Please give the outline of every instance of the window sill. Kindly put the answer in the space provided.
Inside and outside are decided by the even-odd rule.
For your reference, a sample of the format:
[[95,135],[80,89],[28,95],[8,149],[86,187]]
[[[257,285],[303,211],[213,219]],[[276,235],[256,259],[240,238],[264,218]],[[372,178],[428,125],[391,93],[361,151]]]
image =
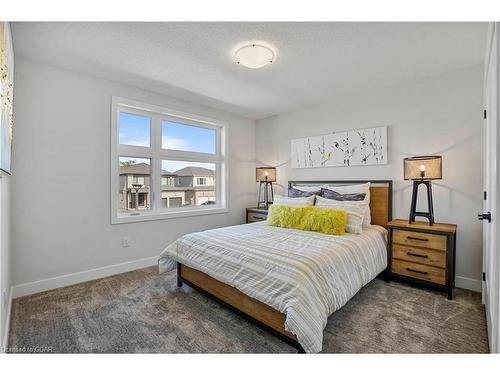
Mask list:
[[139,215],[123,215],[113,216],[111,219],[111,224],[118,224],[139,222],[157,220],[162,220],[176,218],[207,215],[216,214],[227,213],[230,211],[226,208],[217,207],[219,208],[193,209],[180,210],[171,212],[146,212]]

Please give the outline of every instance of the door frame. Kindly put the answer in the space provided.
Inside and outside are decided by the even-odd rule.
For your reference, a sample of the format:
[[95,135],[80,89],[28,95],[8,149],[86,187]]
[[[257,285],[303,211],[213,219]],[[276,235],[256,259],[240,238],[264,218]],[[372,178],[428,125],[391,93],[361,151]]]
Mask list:
[[497,109],[499,105],[497,92],[499,87],[498,74],[499,49],[497,33],[498,24],[494,22],[489,23],[484,70],[483,99],[486,112],[483,131],[483,184],[486,195],[483,204],[483,213],[492,212],[492,222],[483,221],[483,271],[485,275],[482,285],[483,301],[485,305],[490,351],[494,353],[499,353],[498,341],[499,335],[500,285],[499,281],[500,261],[498,235],[500,228],[500,222],[496,217],[500,212],[499,201],[497,197],[497,188],[500,184],[499,179],[500,175],[497,171],[497,167],[500,163],[497,145],[500,144],[498,137],[500,132],[498,132]]

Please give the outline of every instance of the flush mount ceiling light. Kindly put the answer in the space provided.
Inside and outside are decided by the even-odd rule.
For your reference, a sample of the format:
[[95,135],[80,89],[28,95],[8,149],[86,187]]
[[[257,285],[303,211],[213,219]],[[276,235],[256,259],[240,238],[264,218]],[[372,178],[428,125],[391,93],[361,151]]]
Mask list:
[[271,63],[275,60],[276,54],[275,50],[271,47],[262,43],[254,42],[256,43],[249,43],[239,47],[234,53],[234,58],[235,62],[248,68],[255,69],[261,68]]

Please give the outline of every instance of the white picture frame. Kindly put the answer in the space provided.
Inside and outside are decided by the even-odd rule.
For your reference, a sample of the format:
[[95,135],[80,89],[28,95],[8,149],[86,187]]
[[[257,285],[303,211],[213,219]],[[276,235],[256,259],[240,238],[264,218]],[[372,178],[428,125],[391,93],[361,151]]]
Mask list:
[[383,126],[361,129],[349,130],[338,132],[334,132],[322,135],[293,139],[291,141],[291,156],[292,168],[348,167],[355,166],[380,165],[387,164],[387,126]]

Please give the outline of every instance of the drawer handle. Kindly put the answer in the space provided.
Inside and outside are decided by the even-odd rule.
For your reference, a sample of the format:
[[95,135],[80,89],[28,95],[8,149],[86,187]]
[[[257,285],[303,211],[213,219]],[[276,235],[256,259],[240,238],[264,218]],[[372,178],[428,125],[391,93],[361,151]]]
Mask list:
[[253,215],[252,214],[253,218],[258,219],[265,220],[266,218],[262,216]]
[[413,253],[409,251],[406,254],[410,256],[418,257],[423,258],[428,258],[428,255],[424,255]]
[[429,239],[425,238],[421,238],[417,237],[407,236],[407,239],[412,240],[423,241],[427,242],[425,241],[429,241]]
[[429,273],[425,271],[426,272],[422,271],[416,270],[410,268],[406,268],[407,271],[413,272],[426,275]]

